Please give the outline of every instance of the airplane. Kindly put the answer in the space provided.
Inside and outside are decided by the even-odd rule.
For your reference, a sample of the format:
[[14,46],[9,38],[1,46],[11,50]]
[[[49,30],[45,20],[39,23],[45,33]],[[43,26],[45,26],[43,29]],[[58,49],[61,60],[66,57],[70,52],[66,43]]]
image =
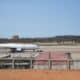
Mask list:
[[39,46],[35,44],[31,44],[21,43],[0,43],[0,48],[7,48],[11,49],[11,52],[21,52],[25,50],[25,49],[30,50],[36,51],[34,50],[39,49]]

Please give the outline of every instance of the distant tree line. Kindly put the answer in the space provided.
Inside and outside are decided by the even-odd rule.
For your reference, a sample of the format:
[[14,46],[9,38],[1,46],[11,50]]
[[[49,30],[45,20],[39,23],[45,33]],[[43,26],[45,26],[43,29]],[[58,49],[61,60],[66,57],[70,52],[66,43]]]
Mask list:
[[21,43],[19,42],[25,43],[38,42],[55,42],[68,41],[74,41],[78,43],[80,43],[80,36],[72,36],[68,35],[70,36],[59,36],[53,37],[39,38],[20,38],[16,36],[16,38],[10,38],[12,39],[4,38],[0,38],[0,43],[14,42]]

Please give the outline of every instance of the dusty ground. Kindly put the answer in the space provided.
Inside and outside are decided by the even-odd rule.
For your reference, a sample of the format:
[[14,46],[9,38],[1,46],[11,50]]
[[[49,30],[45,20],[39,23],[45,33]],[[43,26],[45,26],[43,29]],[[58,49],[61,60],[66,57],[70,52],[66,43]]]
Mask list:
[[76,53],[74,52],[79,53],[80,53],[80,45],[71,45],[73,46],[69,45],[70,46],[66,45],[67,46],[61,45],[63,46],[58,45],[56,46],[40,46],[40,49],[44,51],[48,51],[57,52],[69,52]]
[[66,71],[68,70],[63,71],[49,70],[0,70],[0,80],[80,80],[80,71]]

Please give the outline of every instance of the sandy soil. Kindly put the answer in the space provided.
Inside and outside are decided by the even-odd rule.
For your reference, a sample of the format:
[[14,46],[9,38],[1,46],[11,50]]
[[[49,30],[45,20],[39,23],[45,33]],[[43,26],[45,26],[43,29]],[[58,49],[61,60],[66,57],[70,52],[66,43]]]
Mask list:
[[70,71],[66,70],[64,71],[63,69],[63,71],[49,70],[0,70],[0,80],[80,80],[80,71],[72,71],[74,70]]

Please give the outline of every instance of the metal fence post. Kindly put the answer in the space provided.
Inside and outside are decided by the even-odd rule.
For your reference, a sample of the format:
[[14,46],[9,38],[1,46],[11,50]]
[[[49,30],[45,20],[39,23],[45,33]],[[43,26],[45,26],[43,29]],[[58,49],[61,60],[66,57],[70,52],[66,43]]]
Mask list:
[[31,70],[33,67],[33,53],[31,53],[30,65]]
[[49,55],[48,64],[50,70],[52,68],[51,61],[51,53],[49,51]]
[[68,60],[67,61],[67,66],[68,70],[71,70],[71,59],[72,61],[71,53],[66,53],[67,55]]
[[33,61],[34,60],[30,59],[30,67],[32,70],[33,66]]
[[12,59],[12,69],[16,68],[15,67],[15,61],[16,60]]
[[70,59],[68,59],[67,62],[67,69],[70,70],[71,70]]

